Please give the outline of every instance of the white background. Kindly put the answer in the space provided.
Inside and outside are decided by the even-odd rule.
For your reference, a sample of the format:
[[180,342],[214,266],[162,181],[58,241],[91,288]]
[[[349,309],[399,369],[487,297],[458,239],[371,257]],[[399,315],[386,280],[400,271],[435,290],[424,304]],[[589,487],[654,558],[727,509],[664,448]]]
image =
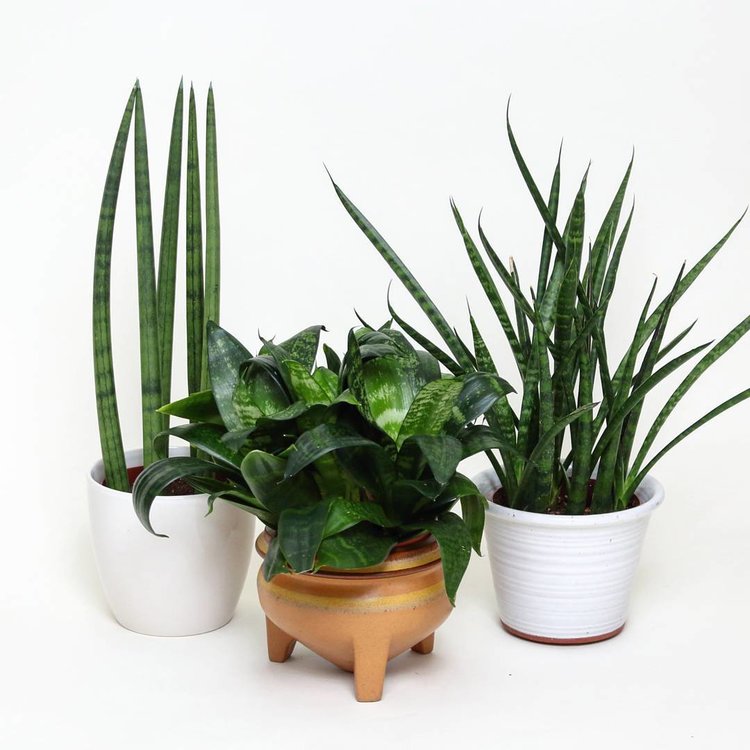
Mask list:
[[[366,318],[382,323],[390,272],[337,203],[322,163],[399,251],[450,318],[465,332],[465,297],[470,299],[509,378],[514,371],[464,255],[447,203],[453,194],[471,227],[482,206],[486,229],[503,256],[513,255],[527,282],[535,270],[541,226],[514,165],[503,129],[508,95],[517,137],[545,191],[562,137],[565,211],[590,158],[588,214],[599,221],[635,147],[636,214],[608,332],[614,357],[621,353],[655,273],[663,295],[683,260],[693,262],[721,236],[750,201],[749,9],[745,2],[352,2],[88,2],[4,4],[0,44],[0,193],[3,345],[2,516],[0,543],[0,743],[3,748],[443,747],[490,745],[509,748],[747,748],[750,499],[747,484],[747,403],[701,431],[661,463],[656,473],[667,488],[667,502],[653,519],[635,590],[631,621],[621,636],[603,645],[573,648],[544,647],[512,639],[498,625],[486,560],[474,558],[455,613],[440,631],[434,656],[405,656],[391,665],[382,704],[357,705],[349,678],[303,649],[285,666],[266,663],[262,623],[251,577],[233,623],[210,636],[167,640],[134,635],[114,624],[99,589],[88,534],[83,476],[98,454],[91,362],[90,307],[93,248],[101,191],[119,117],[135,77],[141,77],[148,125],[155,211],[160,211],[171,111],[179,77],[195,80],[201,111],[209,81],[214,81],[219,133],[223,265],[223,324],[254,348],[256,333],[286,335],[309,324],[326,323],[329,343],[341,346],[356,307]],[[680,305],[673,331],[699,317],[694,344],[720,336],[749,312],[750,226],[744,225]],[[116,234],[114,312],[120,408],[128,444],[139,442],[132,192],[129,153]],[[669,436],[750,381],[749,339],[720,361],[683,402],[666,432]],[[420,319],[406,292],[395,283],[392,297],[404,314]],[[184,394],[184,372],[176,365],[175,394]],[[643,418],[653,416],[666,390],[650,401]]]

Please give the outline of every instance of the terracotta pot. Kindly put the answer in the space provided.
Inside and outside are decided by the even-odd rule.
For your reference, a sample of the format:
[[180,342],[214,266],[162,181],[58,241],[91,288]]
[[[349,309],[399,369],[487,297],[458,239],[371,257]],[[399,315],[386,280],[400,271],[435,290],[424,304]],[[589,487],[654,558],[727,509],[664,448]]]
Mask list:
[[517,510],[492,503],[492,497],[500,485],[495,471],[487,470],[474,477],[474,482],[489,500],[485,528],[490,564],[502,626],[511,634],[533,641],[555,644],[583,644],[605,640],[621,633],[626,620],[632,586],[650,516],[664,499],[664,491],[660,483],[649,474],[636,491],[641,505],[617,512],[587,515],[554,515]]
[[[408,650],[427,655],[433,650],[435,630],[445,621],[452,609],[445,591],[442,565],[437,544],[432,536],[424,535],[407,543],[398,545],[382,564],[371,568],[355,570],[326,569],[314,574],[279,574],[267,583],[260,570],[258,577],[259,600],[266,616],[268,655],[272,662],[284,662],[289,658],[297,641],[341,668],[354,673],[355,693],[358,701],[377,701],[381,699],[387,661]],[[256,548],[261,557],[265,556],[271,537],[267,530],[258,537]]]

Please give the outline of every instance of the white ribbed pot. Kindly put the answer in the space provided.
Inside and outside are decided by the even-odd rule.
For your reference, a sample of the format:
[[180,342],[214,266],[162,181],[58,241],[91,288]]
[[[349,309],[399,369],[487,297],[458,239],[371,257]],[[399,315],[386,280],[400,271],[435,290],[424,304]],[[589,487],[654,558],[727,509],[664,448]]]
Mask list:
[[[144,529],[133,510],[132,494],[111,489],[103,485],[103,464],[99,460],[88,475],[88,496],[92,538],[98,570],[106,598],[117,621],[126,628],[142,634],[164,636],[186,636],[212,631],[228,623],[234,614],[247,574],[253,545],[255,520],[249,513],[222,501],[217,501],[211,514],[206,516],[208,495],[160,496],[155,499],[151,512],[152,525],[160,533],[167,534],[169,538],[156,537]],[[125,452],[128,469],[142,465],[142,450]],[[189,450],[177,448],[170,451],[170,455],[189,455]]]
[[600,641],[618,635],[626,621],[632,584],[651,512],[663,502],[664,492],[662,485],[649,474],[635,492],[641,505],[618,512],[581,516],[543,514],[510,509],[493,503],[491,498],[500,485],[495,471],[486,470],[473,479],[489,501],[485,529],[492,575],[502,624],[511,634],[543,643],[578,644]]

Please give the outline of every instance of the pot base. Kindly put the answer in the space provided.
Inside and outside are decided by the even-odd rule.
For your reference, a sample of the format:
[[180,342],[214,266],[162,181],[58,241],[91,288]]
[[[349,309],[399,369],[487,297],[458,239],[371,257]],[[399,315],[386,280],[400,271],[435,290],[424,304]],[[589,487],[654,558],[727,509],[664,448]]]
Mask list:
[[624,628],[624,624],[614,630],[603,634],[574,638],[557,638],[528,634],[511,627],[501,620],[502,627],[510,634],[519,638],[534,642],[555,645],[582,645],[604,641],[612,638],[620,634]]
[[[382,695],[387,664],[389,660],[389,644],[362,640],[354,643],[354,663],[351,669],[343,668],[347,671],[351,671],[354,675],[356,700],[360,702],[378,702]],[[275,663],[282,663],[287,661],[293,653],[297,640],[285,632],[266,617],[267,645],[269,660]],[[410,648],[414,653],[426,655],[433,651],[435,636],[434,632]]]

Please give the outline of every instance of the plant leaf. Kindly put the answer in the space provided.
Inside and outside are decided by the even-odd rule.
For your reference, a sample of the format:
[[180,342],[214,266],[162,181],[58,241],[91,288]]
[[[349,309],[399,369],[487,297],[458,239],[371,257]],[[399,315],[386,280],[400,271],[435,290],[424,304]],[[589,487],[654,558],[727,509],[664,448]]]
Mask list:
[[434,520],[426,521],[415,526],[415,530],[423,530],[431,532],[438,543],[440,549],[444,574],[446,592],[452,605],[455,606],[456,593],[469,562],[471,554],[472,540],[466,525],[460,517],[451,512],[443,514]]
[[371,446],[380,447],[376,443],[363,437],[351,428],[338,424],[322,424],[302,434],[293,445],[284,474],[285,479],[293,477],[310,464],[328,453],[345,448],[364,446]]
[[218,471],[216,464],[200,459],[189,457],[170,457],[172,458],[158,460],[144,469],[138,477],[133,488],[133,503],[136,514],[144,527],[151,533],[161,537],[167,537],[154,531],[150,521],[150,511],[156,497],[168,487],[173,481],[194,476],[212,475]]
[[148,161],[144,112],[140,87],[136,85],[134,127],[136,226],[137,242],[138,294],[140,344],[142,423],[143,429],[143,456],[144,466],[148,466],[165,452],[165,445],[155,445],[156,436],[162,431],[163,417],[156,412],[160,405],[161,381],[159,370],[160,359],[153,235]]
[[250,352],[235,338],[217,324],[209,323],[207,327],[209,370],[212,391],[217,407],[228,430],[233,431],[242,429],[248,426],[238,415],[234,405],[234,394],[240,375],[240,368],[242,364],[252,358]]
[[130,489],[125,461],[117,403],[114,376],[111,337],[111,314],[110,299],[112,242],[117,202],[127,142],[135,99],[135,86],[122,116],[107,172],[98,223],[95,253],[92,314],[93,322],[93,342],[97,416],[105,478],[109,487],[126,493]]
[[[170,140],[162,219],[157,290],[157,314],[159,331],[161,393],[160,398],[162,404],[170,401],[172,368],[176,275],[182,153],[184,96],[182,80],[180,83],[174,108]],[[168,418],[163,418],[161,427],[166,428],[169,422]]]
[[317,563],[318,567],[329,567],[339,569],[356,569],[374,566],[384,562],[394,545],[398,540],[396,534],[364,522],[342,532],[324,539],[318,548]]
[[191,393],[202,389],[201,374],[205,326],[204,305],[203,254],[201,196],[200,183],[196,109],[194,91],[191,83],[189,98],[188,115],[186,224],[186,299],[188,388]]
[[224,424],[215,401],[213,394],[210,390],[205,390],[190,395],[184,398],[161,407],[158,412],[186,419],[196,422],[206,422],[220,425]]
[[194,423],[176,426],[168,430],[170,434],[185,440],[191,445],[214,458],[239,470],[243,456],[221,439],[225,433],[223,427],[206,423]]
[[[202,335],[205,335],[205,327],[209,321],[219,325],[220,319],[220,229],[216,124],[214,95],[212,85],[209,85],[206,114],[206,143],[205,208],[206,226],[204,316]],[[209,387],[208,376],[208,365],[207,346],[202,346],[201,388]]]
[[311,571],[314,567],[316,554],[322,541],[328,515],[329,503],[322,502],[301,508],[287,508],[282,511],[279,517],[278,532],[279,545],[282,552],[293,572],[300,573]]
[[343,192],[331,178],[335,191],[348,213],[388,264],[424,312],[443,339],[458,362],[464,366],[471,366],[461,345],[452,329],[426,292],[396,253],[375,228]]
[[374,502],[362,501],[352,501],[341,498],[334,498],[330,504],[324,534],[325,538],[337,535],[362,522],[366,521],[374,525],[386,528],[394,525],[388,518],[380,505]]

